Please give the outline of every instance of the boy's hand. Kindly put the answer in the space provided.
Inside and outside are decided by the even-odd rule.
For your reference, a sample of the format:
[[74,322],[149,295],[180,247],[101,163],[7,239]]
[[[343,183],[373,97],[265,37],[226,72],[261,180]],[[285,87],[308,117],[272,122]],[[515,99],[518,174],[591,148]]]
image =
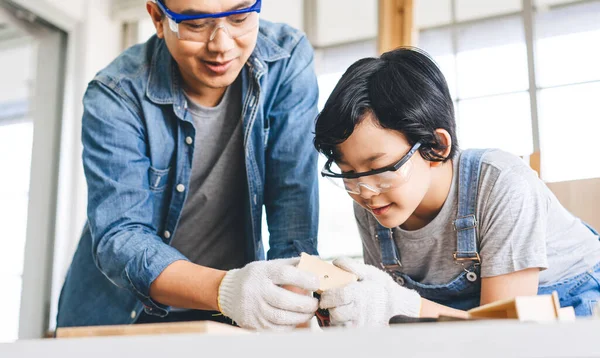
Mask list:
[[313,297],[289,291],[281,286],[286,285],[293,286],[304,290],[313,291],[319,289],[319,280],[317,276],[300,270],[296,268],[299,258],[252,262],[241,269],[232,270],[227,273],[220,284],[218,302],[220,311],[226,316],[235,321],[240,327],[263,330],[268,329],[289,330],[310,320],[318,308],[318,301]]
[[331,323],[335,325],[350,324],[354,326],[387,326],[390,318],[400,314],[412,317],[419,317],[421,302],[421,298],[418,293],[398,285],[386,272],[380,270],[373,266],[363,264],[345,258],[335,260],[333,264],[342,269],[357,275],[358,281],[341,288],[327,290],[322,293],[319,306],[323,309],[329,309]]

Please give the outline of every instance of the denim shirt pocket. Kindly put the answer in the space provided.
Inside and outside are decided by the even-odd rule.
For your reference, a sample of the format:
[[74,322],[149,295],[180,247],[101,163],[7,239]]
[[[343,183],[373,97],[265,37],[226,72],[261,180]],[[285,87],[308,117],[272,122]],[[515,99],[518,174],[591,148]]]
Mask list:
[[163,192],[166,187],[168,180],[170,168],[164,169],[157,169],[149,166],[148,176],[149,180],[149,185],[151,190],[157,192]]

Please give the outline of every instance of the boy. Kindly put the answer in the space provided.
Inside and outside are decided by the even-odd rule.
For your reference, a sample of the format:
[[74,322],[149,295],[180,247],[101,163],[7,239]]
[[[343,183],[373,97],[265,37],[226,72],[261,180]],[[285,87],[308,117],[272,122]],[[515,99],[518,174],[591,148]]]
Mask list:
[[442,314],[466,318],[465,310],[501,299],[558,291],[563,306],[574,306],[577,315],[589,315],[594,302],[600,298],[600,245],[597,234],[563,208],[555,197],[531,169],[517,157],[499,150],[474,150],[460,151],[457,142],[453,103],[443,76],[433,61],[419,49],[401,48],[375,58],[362,59],[350,67],[337,85],[316,122],[315,147],[329,159],[321,174],[346,190],[355,201],[355,214],[362,240],[366,265],[342,259],[333,263],[359,276],[359,281],[343,288],[324,292],[319,307],[330,310],[332,324],[352,323],[356,325],[386,325],[392,316],[400,314],[416,317],[436,317]]

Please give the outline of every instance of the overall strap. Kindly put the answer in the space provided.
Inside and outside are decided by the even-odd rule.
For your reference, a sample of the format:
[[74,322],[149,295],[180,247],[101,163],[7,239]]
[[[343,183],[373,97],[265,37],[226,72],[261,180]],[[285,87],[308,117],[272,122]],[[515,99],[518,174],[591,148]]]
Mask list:
[[392,230],[383,226],[376,221],[376,234],[375,236],[378,241],[380,247],[381,257],[381,266],[384,270],[389,271],[394,271],[399,269],[402,267],[398,250],[396,245],[393,239]]
[[458,210],[457,217],[453,224],[454,229],[457,233],[457,251],[453,254],[455,262],[460,262],[471,261],[477,264],[481,262],[478,252],[477,245],[477,233],[478,221],[476,215],[477,198],[481,165],[481,159],[488,149],[470,149],[462,152],[459,160],[458,205]]

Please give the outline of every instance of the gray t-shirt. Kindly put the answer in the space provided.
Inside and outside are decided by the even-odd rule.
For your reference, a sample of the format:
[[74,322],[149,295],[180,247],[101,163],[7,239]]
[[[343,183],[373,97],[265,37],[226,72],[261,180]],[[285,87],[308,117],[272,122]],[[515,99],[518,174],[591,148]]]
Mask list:
[[218,269],[227,270],[244,266],[246,262],[245,251],[246,241],[244,227],[244,204],[247,200],[247,183],[244,156],[241,110],[241,84],[239,79],[227,89],[220,103],[215,107],[203,107],[188,99],[188,110],[193,118],[196,130],[192,168],[189,186],[189,192],[184,205],[178,227],[173,237],[172,245],[194,263]]
[[[493,150],[484,156],[481,169],[476,214],[479,221],[478,247],[482,261],[481,277],[492,277],[530,268],[540,268],[540,284],[545,285],[584,272],[600,261],[600,243],[595,235],[577,218],[564,209],[555,196],[537,176],[520,158],[500,150]],[[446,284],[462,272],[462,266],[454,263],[453,254],[456,250],[457,235],[452,226],[457,214],[458,184],[458,160],[453,160],[453,180],[448,197],[437,216],[423,228],[409,232],[398,227],[393,229],[394,239],[401,255],[402,271],[422,284]],[[379,267],[381,262],[380,248],[374,237],[376,221],[372,214],[355,203],[355,214],[363,244],[365,263]]]

